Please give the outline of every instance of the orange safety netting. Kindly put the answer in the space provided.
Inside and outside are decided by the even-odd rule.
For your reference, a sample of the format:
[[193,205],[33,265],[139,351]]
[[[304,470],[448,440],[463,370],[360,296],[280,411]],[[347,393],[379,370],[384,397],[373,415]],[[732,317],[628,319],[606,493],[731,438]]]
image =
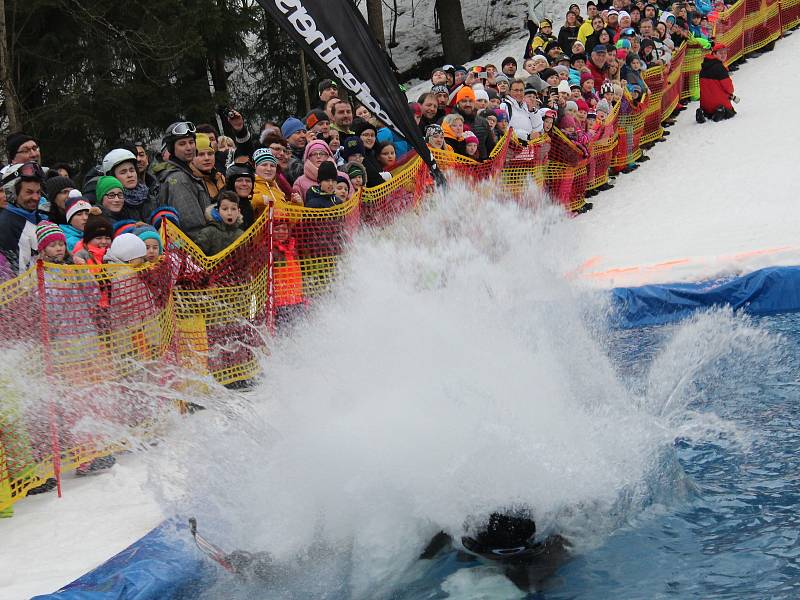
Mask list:
[[[393,170],[392,178],[378,187],[362,189],[352,198],[329,209],[312,209],[283,202],[271,206],[235,244],[215,256],[205,256],[189,238],[169,223],[163,231],[165,253],[154,265],[133,268],[125,265],[63,266],[42,263],[0,286],[0,348],[8,368],[0,378],[0,511],[6,509],[46,479],[119,448],[114,430],[151,427],[182,393],[203,391],[203,380],[229,385],[259,376],[258,348],[267,348],[270,333],[308,303],[325,292],[336,279],[338,258],[359,226],[388,224],[395,216],[416,209],[433,182],[426,165],[416,156]],[[641,145],[653,143],[663,135],[662,123],[672,115],[681,98],[692,97],[703,51],[685,44],[674,53],[670,67],[653,67],[643,76],[649,89],[637,106],[626,92],[585,149],[556,128],[523,146],[510,130],[497,144],[489,160],[479,163],[456,155],[434,152],[442,170],[475,181],[490,180],[508,193],[520,195],[531,180],[571,211],[582,208],[586,192],[607,183],[610,169],[621,170],[641,156]],[[800,24],[800,0],[740,0],[716,18],[715,36],[729,46],[729,63],[776,40],[784,31]],[[156,402],[141,400],[144,384],[160,389]],[[87,418],[107,425],[89,433],[78,425]],[[187,373],[196,373],[195,387],[187,391]],[[103,394],[91,393],[102,385]]]

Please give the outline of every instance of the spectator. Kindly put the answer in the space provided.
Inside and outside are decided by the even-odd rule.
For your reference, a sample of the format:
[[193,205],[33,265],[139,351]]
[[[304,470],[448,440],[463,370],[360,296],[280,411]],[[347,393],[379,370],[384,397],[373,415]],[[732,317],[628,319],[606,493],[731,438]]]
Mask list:
[[514,79],[517,69],[517,63],[514,58],[509,56],[504,59],[501,66],[502,73],[510,79]]
[[376,147],[376,156],[381,173],[389,173],[395,166],[397,156],[395,147],[392,142],[385,141],[377,143]]
[[356,192],[362,188],[366,179],[366,171],[362,164],[354,162],[350,162],[344,166],[344,170],[347,174],[353,187]]
[[527,141],[534,127],[531,117],[531,114],[524,100],[525,83],[521,80],[517,79],[512,82],[510,91],[508,96],[504,99],[503,103],[509,116],[509,126],[512,127],[517,136],[520,140]]
[[117,222],[130,219],[125,210],[123,186],[121,182],[116,178],[112,176],[103,176],[97,181],[96,193],[98,197],[102,214],[113,224]]
[[72,258],[67,249],[66,237],[57,224],[49,221],[41,221],[36,227],[36,234],[38,243],[37,247],[39,257],[45,262],[60,264],[73,264]]
[[103,259],[107,250],[111,246],[113,235],[113,228],[112,223],[102,215],[96,215],[90,214],[84,227],[83,239],[74,245],[73,254],[73,259],[76,264],[98,265],[103,264]]
[[193,175],[201,180],[205,186],[210,199],[214,200],[219,193],[225,186],[225,177],[217,169],[215,165],[216,163],[215,150],[208,135],[203,133],[196,133],[196,152],[190,166]]
[[208,207],[207,211],[207,225],[196,234],[194,241],[207,256],[213,256],[223,251],[236,241],[244,232],[241,226],[242,221],[238,196],[234,193],[226,190],[220,193],[215,204]]
[[[144,220],[152,210],[150,198],[150,191],[146,185],[140,182],[137,170],[137,158],[134,151],[123,148],[117,148],[107,153],[102,162],[102,169],[105,175],[113,177],[121,183],[124,197],[124,205],[119,218],[123,219]],[[98,201],[102,202],[102,196],[97,196],[97,188],[95,192]]]
[[289,160],[288,168],[284,172],[289,183],[293,184],[303,171],[303,158],[306,146],[308,142],[307,137],[307,131],[305,126],[298,118],[290,117],[281,125],[281,135],[287,141],[291,156]]
[[352,106],[348,101],[341,100],[334,105],[332,130],[334,129],[345,135],[353,135],[354,133],[351,129],[353,118]]
[[454,113],[445,117],[442,124],[442,128],[446,142],[452,149],[456,153],[466,157],[466,148],[464,138],[464,118],[460,114]]
[[132,233],[141,239],[145,244],[146,253],[144,258],[146,262],[153,263],[157,262],[163,251],[163,247],[161,237],[154,227],[147,225],[140,225],[133,229]]
[[185,233],[190,236],[205,226],[205,211],[212,203],[204,182],[192,173],[190,165],[195,156],[196,148],[196,130],[191,122],[175,122],[168,128],[164,140],[171,157],[157,174],[158,186],[157,205],[162,206],[167,205],[175,207],[180,216],[180,226]]
[[287,141],[279,135],[275,136],[268,136],[265,140],[264,146],[270,149],[278,161],[278,173],[275,178],[279,187],[286,197],[290,197],[292,187],[287,176],[291,154]]
[[[255,181],[252,204],[256,220],[266,208],[271,200],[276,204],[285,200],[285,196],[277,184],[276,179],[278,162],[272,151],[266,148],[260,148],[253,153],[253,159],[255,166]],[[293,193],[292,202],[303,205],[299,194]]]
[[112,242],[102,258],[105,264],[126,264],[133,267],[142,265],[146,262],[147,249],[144,241],[132,233],[122,233],[114,238]]
[[6,142],[9,165],[20,164],[31,162],[41,164],[41,150],[38,143],[33,137],[21,132],[9,134]]
[[273,224],[273,247],[275,315],[276,325],[283,328],[301,315],[305,305],[303,294],[303,285],[302,272],[298,254],[297,239],[291,235],[291,225],[286,219],[276,219]]
[[578,40],[578,33],[580,25],[577,20],[576,14],[569,10],[566,14],[564,25],[560,28],[558,36],[558,44],[564,53],[568,54],[572,52],[572,46],[574,42]]
[[736,113],[731,102],[739,100],[734,93],[734,87],[728,71],[724,64],[727,48],[726,44],[716,43],[712,48],[711,52],[705,55],[700,72],[700,108],[697,109],[696,116],[698,122],[705,122],[706,118],[710,118],[715,122],[734,117]]
[[473,90],[469,87],[465,87],[460,91],[456,97],[456,112],[462,116],[464,120],[464,127],[474,132],[478,138],[479,142],[478,152],[481,160],[486,160],[494,147],[496,142],[487,122],[484,118],[479,116],[474,107],[475,97]]
[[71,190],[75,189],[75,184],[70,178],[62,176],[52,176],[45,180],[45,191],[47,200],[49,204],[48,212],[49,220],[59,225],[66,224],[65,204]]
[[594,80],[594,87],[599,90],[606,78],[608,71],[606,46],[602,44],[598,44],[593,48],[588,65],[589,70]]
[[338,98],[338,86],[336,82],[330,79],[323,79],[318,85],[318,89],[319,101],[318,106],[324,113],[327,102],[334,98]]
[[[538,27],[538,31],[533,31],[525,52],[525,58],[529,58],[533,56],[539,51],[543,50],[549,42],[556,42],[557,40],[553,34],[552,23],[549,19],[541,19]],[[536,25],[529,21],[529,23],[529,30]]]
[[14,197],[0,213],[0,252],[4,255],[15,274],[20,274],[28,269],[35,258],[38,246],[35,227],[41,219],[38,209],[42,191],[43,170],[38,163],[31,162],[12,164],[5,174],[3,181],[6,188],[10,186],[14,193]]
[[306,195],[305,206],[308,208],[320,209],[331,208],[341,202],[335,194],[335,188],[338,176],[335,164],[326,160],[319,165],[317,175],[318,183],[310,188]]
[[255,222],[256,218],[253,202],[255,179],[255,174],[248,165],[233,165],[227,169],[226,178],[226,184],[225,189],[235,193],[239,199],[240,211],[242,215],[243,225],[246,231]]
[[136,150],[136,169],[139,182],[145,185],[152,191],[156,186],[156,180],[149,171],[150,162],[144,142],[135,142],[134,146]]
[[432,124],[426,129],[425,140],[429,147],[433,149],[445,151],[453,152],[453,148],[445,143],[445,138],[443,128],[436,124]]
[[89,217],[90,211],[94,210],[97,215],[101,214],[100,209],[93,207],[84,199],[79,195],[69,197],[66,203],[66,223],[60,226],[65,235],[67,250],[71,253],[79,242],[83,239],[85,227]]
[[319,168],[323,163],[330,162],[336,170],[335,161],[328,145],[323,140],[314,140],[306,146],[304,168],[304,174],[296,180],[292,190],[299,195],[304,204],[307,202],[306,195],[310,188],[319,184],[317,177]]
[[380,170],[378,167],[377,157],[375,153],[375,147],[377,140],[377,130],[375,126],[365,121],[360,120],[354,124],[354,128],[362,143],[364,150],[364,157],[363,164],[365,168],[367,176],[366,183],[366,187],[374,187],[383,183],[384,179],[380,175]]

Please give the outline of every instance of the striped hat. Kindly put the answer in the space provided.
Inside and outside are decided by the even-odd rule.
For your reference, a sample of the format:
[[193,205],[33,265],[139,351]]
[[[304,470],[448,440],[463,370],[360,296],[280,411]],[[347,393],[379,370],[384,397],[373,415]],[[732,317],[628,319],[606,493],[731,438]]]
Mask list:
[[42,253],[48,245],[54,242],[60,241],[66,243],[66,238],[59,226],[52,222],[48,221],[41,221],[36,228],[36,233],[38,245],[38,251]]
[[91,204],[81,197],[79,192],[78,196],[70,196],[65,203],[66,220],[68,224],[74,215],[82,211],[90,211],[92,207]]
[[277,159],[269,148],[260,148],[253,152],[252,158],[256,166],[268,162],[277,165]]
[[124,233],[131,233],[133,229],[137,228],[137,222],[129,219],[122,220],[114,222],[114,233],[113,237],[115,238]]
[[178,227],[180,226],[179,213],[176,208],[167,205],[156,208],[151,214],[149,218],[150,223],[156,230],[160,230],[161,224],[164,219],[166,219]]

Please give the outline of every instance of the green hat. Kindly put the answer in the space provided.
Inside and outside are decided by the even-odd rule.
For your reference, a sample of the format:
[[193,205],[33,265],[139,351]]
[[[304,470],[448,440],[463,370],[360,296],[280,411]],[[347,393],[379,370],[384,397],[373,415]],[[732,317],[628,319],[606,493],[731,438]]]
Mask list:
[[116,177],[110,176],[103,176],[98,179],[96,186],[96,194],[97,202],[101,204],[104,196],[110,191],[117,188],[124,191],[124,186]]

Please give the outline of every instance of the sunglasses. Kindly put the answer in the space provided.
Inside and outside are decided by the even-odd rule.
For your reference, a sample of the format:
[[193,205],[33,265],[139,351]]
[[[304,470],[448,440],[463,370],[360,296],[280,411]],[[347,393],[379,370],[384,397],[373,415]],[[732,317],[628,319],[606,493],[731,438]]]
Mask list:
[[186,121],[176,123],[167,131],[167,135],[174,135],[181,136],[196,133],[196,127],[193,122]]

